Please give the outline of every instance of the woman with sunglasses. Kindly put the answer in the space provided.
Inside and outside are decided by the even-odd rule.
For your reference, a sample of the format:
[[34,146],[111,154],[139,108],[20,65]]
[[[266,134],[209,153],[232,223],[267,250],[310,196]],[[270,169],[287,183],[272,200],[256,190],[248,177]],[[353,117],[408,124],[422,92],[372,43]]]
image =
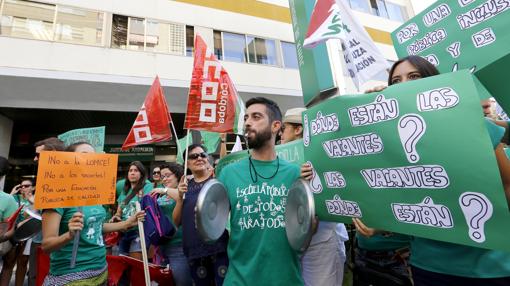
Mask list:
[[161,170],[159,166],[157,166],[153,169],[152,173],[153,187],[154,188],[162,187],[162,181],[161,174]]
[[[0,285],[7,285],[11,277],[15,265],[16,265],[15,284],[17,286],[22,286],[26,275],[32,239],[17,243],[3,258],[3,264],[2,271],[0,275]],[[15,186],[12,190],[10,194],[16,201],[18,206],[23,206],[17,220],[18,225],[31,218],[26,212],[27,209],[33,209],[34,197],[34,185],[32,179],[24,179],[21,183]]]
[[[184,174],[183,168],[180,164],[174,163],[168,163],[160,166],[159,168],[161,172],[162,187],[154,189],[152,192],[158,194],[158,203],[165,215],[175,224],[173,218],[174,209],[175,209],[178,201],[181,203],[178,205],[182,207],[182,197],[179,196],[177,189],[179,182]],[[185,256],[183,251],[182,234],[182,227],[178,227],[177,231],[170,241],[162,245],[161,248],[165,260],[165,264],[168,263],[173,275],[175,286],[187,286],[192,285],[190,270]]]
[[[193,144],[188,147],[188,167],[191,172],[193,177],[188,180],[183,175],[178,186],[179,196],[173,214],[174,221],[177,226],[182,225],[183,239],[183,247],[184,253],[187,258],[193,282],[196,286],[207,285],[222,285],[225,277],[228,266],[228,259],[226,251],[228,240],[228,234],[226,230],[219,239],[213,243],[207,243],[202,240],[197,230],[195,219],[195,209],[198,196],[204,184],[210,180],[213,176],[213,171],[208,160],[208,155],[205,147],[199,144]],[[185,192],[187,197],[182,199]]]
[[[50,268],[48,276],[44,280],[43,286],[58,286],[62,285],[75,286],[83,285],[98,286],[106,286],[108,276],[106,258],[106,250],[103,239],[103,234],[116,231],[124,230],[137,225],[138,220],[142,220],[145,212],[137,212],[124,221],[116,223],[104,223],[106,212],[102,205],[82,206],[81,210],[75,207],[67,208],[47,209],[42,212],[43,224],[42,229],[43,235],[42,248],[45,252],[50,253]],[[69,146],[65,151],[80,153],[95,153],[94,149],[89,143],[79,142]],[[74,238],[79,230],[79,243],[75,267],[70,268],[70,262]]]
[[[411,257],[410,262],[415,286],[430,286],[434,285],[449,286],[455,286],[459,285],[470,286],[480,285],[487,286],[497,286],[510,285],[510,253],[473,247],[418,237],[413,237],[410,242],[411,248]],[[438,70],[426,60],[418,56],[409,56],[396,62],[391,69],[388,80],[388,85],[398,84],[440,74]],[[504,152],[503,146],[500,142],[505,130],[497,126],[491,120],[485,119],[487,128],[492,142],[502,181],[508,197],[510,173],[510,163]],[[366,236],[374,235],[377,231],[364,225],[359,219],[353,219],[358,232]]]

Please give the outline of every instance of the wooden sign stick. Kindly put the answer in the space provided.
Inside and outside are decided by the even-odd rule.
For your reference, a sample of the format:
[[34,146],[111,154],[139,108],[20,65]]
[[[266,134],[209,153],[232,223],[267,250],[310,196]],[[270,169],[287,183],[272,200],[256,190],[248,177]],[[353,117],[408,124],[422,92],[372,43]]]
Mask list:
[[[150,277],[148,261],[148,258],[146,244],[144,230],[143,222],[139,220],[138,221],[138,226],[141,245],[142,253],[142,257],[144,269],[145,281],[145,285],[147,286],[151,286]],[[136,204],[136,211],[139,212],[141,211],[141,207],[139,201],[137,201]]]

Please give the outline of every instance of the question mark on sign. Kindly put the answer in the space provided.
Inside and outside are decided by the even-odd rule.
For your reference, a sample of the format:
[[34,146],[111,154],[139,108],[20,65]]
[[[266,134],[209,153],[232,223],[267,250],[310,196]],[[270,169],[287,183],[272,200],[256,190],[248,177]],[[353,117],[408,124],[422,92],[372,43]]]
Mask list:
[[303,135],[303,142],[305,147],[308,147],[310,143],[310,134],[309,129],[308,118],[307,114],[304,114],[303,119],[304,123],[303,128],[304,126]]
[[416,114],[406,114],[405,116],[401,117],[398,123],[398,130],[399,136],[407,158],[409,162],[414,163],[419,161],[420,157],[416,149],[416,145],[421,137],[422,137],[426,130],[426,124],[424,120],[420,115]]
[[472,192],[464,192],[459,198],[459,203],[465,217],[469,230],[469,236],[474,242],[481,243],[485,241],[485,237],[484,226],[486,221],[490,219],[493,213],[493,207],[491,202],[484,194]]
[[311,161],[307,161],[306,163],[308,163],[311,168],[312,166],[312,178],[310,181],[310,186],[312,190],[313,193],[317,194],[322,192],[323,188],[320,178],[317,173],[312,164]]

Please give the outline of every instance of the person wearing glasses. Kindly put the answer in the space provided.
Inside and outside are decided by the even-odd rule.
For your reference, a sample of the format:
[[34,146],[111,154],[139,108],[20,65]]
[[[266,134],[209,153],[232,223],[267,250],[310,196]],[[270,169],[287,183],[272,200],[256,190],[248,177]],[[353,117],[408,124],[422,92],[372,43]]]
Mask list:
[[[188,167],[193,176],[189,181],[183,175],[178,186],[179,196],[173,214],[174,221],[177,226],[182,225],[183,240],[183,248],[185,256],[187,257],[193,283],[198,286],[205,285],[222,285],[228,268],[228,258],[226,253],[228,240],[228,233],[226,230],[218,240],[213,243],[207,243],[202,240],[197,230],[195,219],[195,209],[198,196],[204,184],[213,177],[213,171],[208,160],[208,155],[204,146],[199,144],[193,144],[188,147]],[[185,192],[186,198],[182,199]]]
[[[15,265],[16,265],[15,284],[17,286],[23,285],[27,270],[28,263],[32,239],[17,243],[16,247],[14,247],[4,256],[3,260],[4,262],[2,272],[2,277],[8,277],[10,279]],[[27,209],[32,209],[34,202],[34,185],[31,179],[26,179],[13,188],[10,194],[15,198],[17,205],[23,207],[18,217],[17,221],[18,225],[30,218],[30,217],[26,212]],[[2,278],[3,280],[7,278]]]
[[161,170],[159,166],[156,166],[153,170],[152,174],[153,186],[155,188],[162,187],[162,181],[161,174]]
[[[160,207],[167,217],[174,223],[173,214],[179,200],[179,206],[182,207],[182,198],[178,193],[177,188],[180,180],[184,173],[183,167],[179,164],[175,163],[167,163],[160,166],[162,187],[155,189],[151,192],[159,195],[157,200]],[[183,252],[182,233],[182,227],[178,227],[176,234],[172,238],[171,240],[161,246],[162,253],[165,259],[165,264],[169,264],[174,280],[175,286],[188,286],[192,285],[190,271],[186,257]]]

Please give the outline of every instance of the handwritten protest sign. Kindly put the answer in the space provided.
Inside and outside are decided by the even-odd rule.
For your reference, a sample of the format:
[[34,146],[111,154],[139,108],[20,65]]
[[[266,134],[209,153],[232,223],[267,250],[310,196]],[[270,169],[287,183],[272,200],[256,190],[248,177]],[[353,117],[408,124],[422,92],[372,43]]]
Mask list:
[[100,154],[45,151],[40,154],[37,178],[37,182],[35,200],[35,209],[70,207],[104,204],[111,204],[115,202],[115,192],[117,168],[117,162],[118,158],[116,154]]
[[77,142],[86,142],[90,144],[94,147],[95,151],[99,153],[103,152],[104,148],[105,130],[105,125],[100,127],[75,129],[59,135],[58,138],[63,141],[66,146],[70,145]]
[[[435,65],[442,73],[464,69],[468,69],[473,72],[483,85],[498,101],[506,110],[510,110],[510,97],[508,97],[507,70],[510,65],[510,34],[508,30],[510,19],[510,0],[469,0],[447,1],[437,1],[427,9],[406,22],[392,33],[393,42],[399,58],[409,55],[419,55],[425,58]],[[483,87],[478,86],[481,91],[485,91]],[[486,93],[483,97],[490,96]]]
[[[299,139],[288,143],[276,146],[276,153],[279,158],[283,159],[289,162],[296,164],[300,166],[305,162],[304,158],[303,140]],[[235,162],[248,157],[249,155],[248,150],[232,153],[226,156],[219,161],[215,169],[216,175],[218,176],[223,168],[228,165]]]
[[472,76],[466,70],[395,85],[379,93],[332,98],[306,111],[303,116],[305,157],[315,169],[310,185],[314,193],[316,211],[321,220],[351,222],[351,217],[359,217],[369,226],[390,231],[485,248],[510,250],[508,243],[510,214],[504,194],[491,141],[489,137]]

